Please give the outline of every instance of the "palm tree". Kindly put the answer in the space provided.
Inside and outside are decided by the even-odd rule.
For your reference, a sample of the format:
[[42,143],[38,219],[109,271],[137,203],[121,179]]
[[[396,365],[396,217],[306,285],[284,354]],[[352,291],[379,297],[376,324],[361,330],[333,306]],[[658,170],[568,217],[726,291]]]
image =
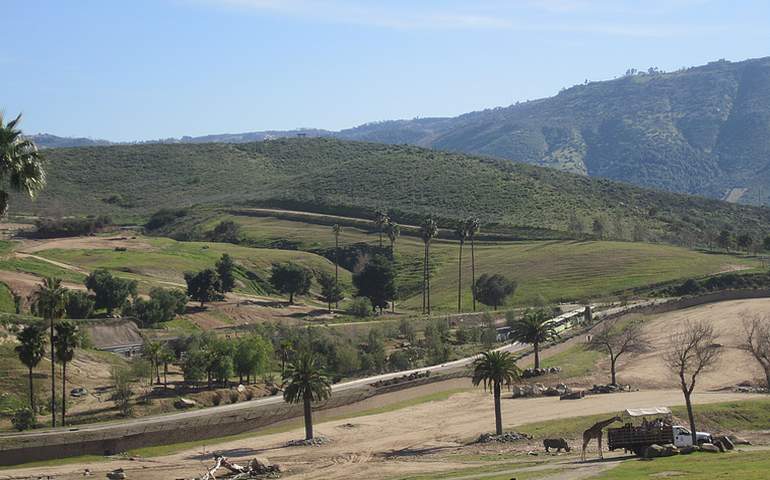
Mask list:
[[383,240],[382,236],[384,227],[390,222],[390,218],[386,211],[382,210],[377,210],[375,213],[375,218],[374,222],[378,229],[379,237],[379,247],[382,248],[383,244]]
[[428,217],[423,223],[420,228],[420,234],[424,244],[423,281],[423,313],[430,315],[431,311],[430,292],[430,243],[438,234],[438,229],[437,224],[432,217]]
[[[151,363],[151,369],[155,370],[156,378],[156,383],[160,385],[160,357],[163,346],[160,342],[150,340],[146,340],[143,345],[142,350],[142,356]],[[153,378],[151,374],[149,378]]]
[[540,368],[539,348],[542,343],[549,341],[558,336],[554,326],[549,320],[548,313],[543,309],[538,309],[534,310],[529,310],[520,318],[514,320],[511,324],[512,329],[511,334],[511,338],[516,341],[523,343],[532,344],[534,349],[534,368]]
[[312,411],[311,406],[313,401],[322,401],[328,399],[331,395],[331,383],[319,365],[315,354],[309,351],[303,351],[293,363],[289,365],[282,379],[287,383],[283,396],[285,401],[289,403],[303,403],[305,424],[306,440],[313,439]]
[[459,222],[455,229],[455,234],[459,241],[459,245],[458,278],[458,308],[457,306],[458,313],[462,313],[462,271],[463,265],[462,261],[463,247],[465,242],[468,237],[468,230],[465,222]]
[[481,355],[474,363],[472,382],[475,387],[483,383],[485,390],[491,387],[494,399],[496,434],[501,436],[503,432],[500,401],[501,395],[501,388],[503,384],[509,386],[520,378],[520,371],[516,364],[515,360],[509,352],[501,351],[488,351],[480,353]]
[[19,344],[14,348],[21,362],[28,367],[29,381],[29,400],[31,411],[36,412],[34,399],[33,376],[33,368],[37,366],[45,355],[45,326],[38,324],[32,324],[27,326],[17,334],[17,339]]
[[80,346],[80,338],[77,325],[68,321],[63,321],[56,324],[55,346],[56,358],[62,365],[62,398],[61,425],[65,426],[66,410],[66,366],[74,357],[74,350]]
[[[21,114],[6,124],[0,111],[0,179],[8,179],[10,187],[14,190],[26,193],[31,199],[45,186],[45,174],[42,159],[36,147],[33,142],[23,137],[22,133],[17,127],[21,120]],[[0,189],[0,216],[7,214],[9,195],[4,189]]]
[[54,328],[55,320],[60,319],[64,316],[67,289],[62,286],[59,278],[46,277],[33,293],[34,309],[37,314],[49,322],[50,326],[51,368],[51,388],[52,396],[51,403],[52,427],[56,427],[55,375],[55,349]]
[[476,312],[475,279],[476,281],[475,272],[475,237],[480,231],[480,220],[476,217],[470,217],[465,220],[465,224],[466,236],[471,242],[472,272],[472,289],[473,311]]
[[[339,238],[342,231],[342,227],[338,224],[334,224],[332,228],[334,234],[335,240],[335,290],[339,291],[338,281],[339,249]],[[339,309],[339,303],[337,300],[336,304],[336,308]]]
[[395,259],[395,244],[400,236],[400,226],[392,221],[388,221],[388,222],[385,226],[385,231],[390,243],[391,252],[391,256]]
[[[391,257],[395,262],[395,246],[396,242],[400,236],[401,230],[399,225],[389,220],[385,227],[386,233],[390,242]],[[391,303],[391,309],[392,313],[395,313],[395,297]]]
[[164,389],[167,389],[167,382],[168,368],[169,364],[173,362],[176,358],[173,350],[166,345],[164,345],[161,350],[159,356],[159,361],[163,363],[163,370],[164,374],[163,381]]

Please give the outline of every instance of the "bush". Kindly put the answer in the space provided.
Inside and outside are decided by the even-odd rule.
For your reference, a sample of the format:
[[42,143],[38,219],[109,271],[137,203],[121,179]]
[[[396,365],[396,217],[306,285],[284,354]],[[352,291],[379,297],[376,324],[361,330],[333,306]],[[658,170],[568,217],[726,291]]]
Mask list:
[[369,299],[364,297],[357,297],[352,300],[351,304],[347,308],[347,313],[359,318],[366,318],[372,314],[371,303]]
[[152,215],[145,225],[145,230],[150,231],[157,230],[169,225],[186,216],[188,212],[184,209],[161,209]]
[[36,427],[36,420],[34,412],[29,408],[24,407],[20,409],[15,412],[11,420],[13,426],[16,430],[21,431],[27,430]]
[[213,395],[212,399],[212,403],[214,406],[218,406],[222,403],[223,399],[223,395],[219,392],[217,392]]
[[236,390],[231,390],[229,393],[230,403],[232,403],[233,404],[238,402],[239,400],[239,392]]
[[104,216],[98,216],[100,217],[84,218],[46,219],[41,219],[36,222],[36,231],[31,235],[40,238],[52,238],[91,235],[112,224],[111,218]]
[[71,290],[67,292],[65,310],[68,318],[73,319],[89,319],[93,314],[95,306],[95,301],[94,297],[83,291]]

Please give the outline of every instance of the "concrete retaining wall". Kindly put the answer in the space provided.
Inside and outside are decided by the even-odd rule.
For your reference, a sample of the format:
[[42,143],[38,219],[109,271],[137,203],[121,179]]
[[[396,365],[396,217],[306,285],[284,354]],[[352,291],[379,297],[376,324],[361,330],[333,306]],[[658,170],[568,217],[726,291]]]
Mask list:
[[[285,420],[302,416],[302,406],[282,403],[261,405],[233,410],[212,408],[207,410],[207,414],[177,418],[172,413],[166,421],[161,417],[154,417],[152,422],[140,423],[125,422],[88,425],[99,429],[79,431],[75,428],[30,434],[0,435],[0,466],[7,466],[36,461],[84,455],[112,455],[137,448],[178,443],[232,435],[255,430]],[[316,406],[316,410],[334,408],[358,402],[375,395],[382,394],[461,376],[463,371],[450,374],[433,375],[403,383],[375,388],[368,386],[337,392],[328,400]]]

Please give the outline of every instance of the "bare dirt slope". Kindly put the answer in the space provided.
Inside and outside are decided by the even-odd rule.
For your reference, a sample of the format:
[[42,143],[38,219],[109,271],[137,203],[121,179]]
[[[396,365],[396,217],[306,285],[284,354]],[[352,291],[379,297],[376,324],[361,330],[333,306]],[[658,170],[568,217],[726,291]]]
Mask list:
[[756,314],[770,315],[770,299],[752,299],[713,303],[645,318],[646,323],[645,332],[655,348],[649,353],[638,356],[627,357],[620,362],[620,381],[634,385],[668,387],[676,385],[668,371],[661,354],[669,344],[672,333],[676,332],[687,321],[703,321],[712,324],[719,337],[717,341],[725,347],[720,361],[714,369],[705,373],[698,384],[700,389],[718,389],[733,386],[744,380],[751,381],[764,377],[761,370],[754,359],[747,353],[737,348],[741,341],[743,316]]
[[[127,468],[129,478],[156,480],[172,478],[190,478],[201,473],[204,466],[210,463],[211,452],[216,451],[233,458],[267,457],[287,469],[287,478],[310,479],[349,478],[382,479],[425,472],[440,472],[467,468],[468,464],[448,456],[432,456],[440,452],[457,452],[481,433],[493,428],[492,397],[480,390],[456,394],[446,400],[426,403],[395,411],[349,419],[324,422],[317,425],[316,433],[328,437],[332,443],[319,447],[286,447],[285,443],[304,435],[301,428],[281,433],[251,437],[146,460],[116,460],[104,463],[0,471],[0,478],[22,478],[26,475],[53,475],[62,479],[82,478],[83,469],[88,466],[100,479],[108,470],[120,467]],[[575,402],[561,402],[556,398],[542,398],[523,400],[504,399],[503,404],[503,417],[508,427],[544,420],[621,411],[626,408],[656,405],[677,405],[682,403],[681,393],[673,390],[665,390],[594,396]],[[698,404],[754,398],[755,396],[727,393],[699,393],[695,399]]]

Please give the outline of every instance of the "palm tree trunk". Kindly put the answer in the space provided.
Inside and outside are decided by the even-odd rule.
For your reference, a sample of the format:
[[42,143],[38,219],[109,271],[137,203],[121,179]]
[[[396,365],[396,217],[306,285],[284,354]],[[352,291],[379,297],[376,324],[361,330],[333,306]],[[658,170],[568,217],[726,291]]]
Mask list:
[[472,265],[472,290],[473,310],[475,313],[476,309],[476,305],[475,282],[475,241],[473,237],[471,237],[471,243]]
[[29,375],[29,395],[30,407],[34,413],[35,412],[36,412],[34,399],[33,376],[33,369],[30,365],[30,367],[28,367]]
[[156,377],[156,384],[160,385],[161,381],[160,380],[160,366],[159,361],[156,361],[155,363]]
[[[339,252],[339,237],[335,233],[335,290],[339,292],[338,283],[338,268],[339,260],[338,262]],[[335,308],[339,309],[339,302],[338,299],[335,303]]]
[[61,426],[65,426],[66,422],[66,397],[67,399],[66,392],[66,362],[62,362],[62,399],[61,422]]
[[167,389],[167,378],[168,368],[168,364],[164,362],[164,382],[163,380],[164,386],[164,390]]
[[426,279],[427,257],[427,242],[424,246],[423,270],[422,287],[422,313],[425,314],[426,312]]
[[305,424],[306,440],[310,440],[313,439],[313,433],[312,416],[311,403],[310,398],[306,397],[304,399],[304,418]]
[[55,383],[55,358],[54,335],[54,321],[52,317],[50,320],[50,338],[51,360],[51,407],[52,423],[52,427],[56,427],[56,414]]
[[463,246],[463,242],[460,242],[459,256],[458,277],[458,313],[462,312],[461,294],[462,292],[462,260]]
[[539,346],[539,341],[538,343],[537,341],[533,343],[534,351],[534,361],[535,363],[534,368],[536,369],[540,368]]
[[425,251],[425,257],[427,260],[425,271],[425,278],[428,284],[428,315],[430,315],[430,244],[429,244]]
[[501,388],[499,383],[495,382],[493,387],[494,397],[495,419],[496,435],[503,435],[502,419],[501,412]]

